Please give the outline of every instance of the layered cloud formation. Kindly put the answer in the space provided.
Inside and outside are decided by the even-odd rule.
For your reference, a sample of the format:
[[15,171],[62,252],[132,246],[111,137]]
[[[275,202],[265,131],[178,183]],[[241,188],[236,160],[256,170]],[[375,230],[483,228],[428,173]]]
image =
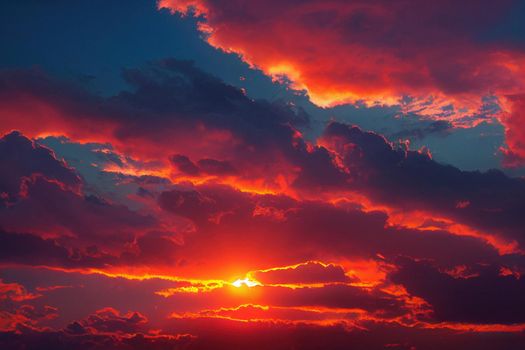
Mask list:
[[[258,100],[187,61],[170,58],[123,70],[126,89],[107,95],[40,69],[5,69],[0,72],[0,335],[0,347],[11,349],[293,349],[521,349],[525,341],[524,227],[525,181],[498,170],[466,171],[434,161],[432,152],[341,121],[329,120],[318,138],[303,136],[316,121],[300,106],[282,101]],[[284,74],[319,103],[363,100],[389,103],[408,94],[417,102],[419,93],[458,104],[495,94],[512,104],[512,113],[499,115],[507,127],[507,163],[520,164],[519,94],[522,78],[518,43],[490,35],[506,35],[504,30],[485,31],[498,25],[515,4],[511,1],[436,5],[430,2],[291,2],[275,5],[271,2],[160,1],[159,6],[197,15],[211,45],[243,54],[243,58],[272,75]],[[456,119],[434,121],[423,133],[445,132],[458,126]]]
[[285,2],[271,1],[160,0],[157,6],[186,15],[192,14],[199,17],[201,30],[210,44],[225,51],[238,53],[244,60],[276,78],[291,80],[293,88],[306,90],[313,101],[323,106],[356,101],[372,104],[402,104],[407,109],[433,117],[452,116],[456,119],[466,115],[483,113],[484,97],[495,96],[504,110],[498,117],[506,127],[507,146],[504,150],[507,166],[522,165],[524,156],[523,139],[517,130],[523,129],[523,120],[520,106],[525,82],[523,41],[520,37],[523,33],[522,19],[515,15],[524,9],[520,1],[464,1],[460,4],[454,1],[442,1],[438,4],[431,1],[319,1],[315,0]]
[[[283,339],[274,341],[282,345],[305,332],[315,334],[319,342],[328,334],[338,334],[334,347],[353,342],[370,342],[358,329],[380,334],[384,339],[369,346],[387,346],[405,332],[408,344],[431,342],[443,332],[452,344],[486,334],[511,343],[524,322],[521,307],[523,261],[520,213],[525,182],[498,172],[466,172],[434,162],[428,150],[412,151],[404,144],[393,145],[380,135],[332,121],[316,144],[304,140],[297,128],[308,123],[308,116],[290,106],[250,100],[243,93],[183,62],[168,60],[126,73],[136,88],[105,99],[84,91],[65,89],[60,82],[39,74],[40,85],[31,84],[35,72],[19,72],[8,79],[22,83],[4,86],[3,107],[25,114],[34,126],[4,135],[0,142],[2,168],[12,170],[2,175],[1,260],[6,267],[4,281],[6,309],[3,341],[13,344],[28,342],[125,347],[160,346],[204,346],[209,341],[220,342],[221,327],[236,327],[250,339],[263,339],[268,332]],[[92,183],[48,148],[22,134],[35,136],[55,134],[55,125],[65,126],[59,133],[99,143],[85,145],[87,154],[97,155],[89,166],[99,172]],[[101,288],[110,288],[82,308],[68,306],[68,300],[81,291],[87,297]],[[112,127],[96,133],[77,124],[81,113]],[[44,285],[30,277],[43,267],[53,271]],[[52,114],[32,109],[36,104],[17,104],[21,101],[45,101]],[[97,182],[111,185],[96,194]],[[72,147],[73,141],[62,142],[60,147]],[[249,321],[251,329],[236,323]],[[466,328],[474,333],[457,335]],[[142,295],[139,305],[133,295]],[[99,142],[110,142],[112,149]]]

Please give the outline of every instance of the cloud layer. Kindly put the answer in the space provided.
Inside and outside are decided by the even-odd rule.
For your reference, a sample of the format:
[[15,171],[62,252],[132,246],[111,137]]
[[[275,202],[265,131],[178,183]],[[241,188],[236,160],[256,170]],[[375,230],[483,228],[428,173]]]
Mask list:
[[[313,121],[303,109],[291,103],[253,100],[245,92],[205,72],[186,60],[166,59],[122,72],[129,87],[115,94],[102,95],[39,70],[4,70],[0,72],[0,241],[0,345],[7,348],[150,349],[292,348],[435,349],[520,349],[525,329],[523,231],[525,181],[498,171],[464,171],[435,161],[427,148],[414,149],[406,142],[391,142],[381,135],[338,121],[328,122],[318,140],[303,136]],[[243,53],[245,58],[271,74],[285,73],[318,98],[396,97],[406,93],[438,93],[460,100],[467,96],[481,97],[490,86],[505,95],[521,88],[521,68],[514,66],[516,42],[497,43],[482,34],[512,9],[513,2],[452,4],[364,2],[292,2],[280,5],[278,14],[273,5],[190,1],[169,3],[173,9],[184,12],[190,4],[212,29],[207,40],[214,45]],[[519,163],[520,133],[508,127],[509,151]],[[445,132],[455,124],[435,122],[426,132]],[[517,124],[512,113],[506,125]],[[335,45],[322,48],[319,40]],[[264,22],[267,29],[254,31]]]
[[433,117],[448,115],[453,119],[470,114],[483,114],[483,101],[486,96],[496,96],[504,112],[498,117],[506,127],[508,152],[504,152],[507,165],[523,164],[523,138],[518,135],[523,125],[518,100],[523,93],[525,77],[522,67],[524,57],[521,20],[514,14],[523,10],[520,2],[511,0],[494,3],[490,1],[465,1],[460,4],[453,1],[443,1],[438,4],[431,1],[405,1],[393,3],[388,1],[294,1],[283,4],[277,1],[238,1],[232,2],[217,0],[160,0],[158,6],[183,15],[192,14],[199,19],[200,29],[210,44],[225,51],[238,53],[244,60],[277,79],[290,80],[294,88],[306,90],[315,104],[324,105],[361,101],[371,104],[405,105],[410,110]]

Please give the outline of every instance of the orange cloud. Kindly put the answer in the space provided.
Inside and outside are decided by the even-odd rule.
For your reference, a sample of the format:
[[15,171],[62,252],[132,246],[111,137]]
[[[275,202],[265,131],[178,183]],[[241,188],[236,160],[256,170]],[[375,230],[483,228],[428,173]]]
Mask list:
[[[169,8],[172,12],[198,17],[201,31],[210,44],[227,52],[237,53],[248,63],[261,69],[267,74],[278,79],[284,76],[291,81],[294,89],[305,90],[316,105],[325,106],[350,102],[364,102],[371,105],[403,105],[404,110],[434,117],[441,115],[453,105],[452,119],[479,112],[483,104],[482,97],[494,95],[500,98],[502,107],[506,107],[505,96],[525,92],[525,53],[519,45],[512,44],[512,38],[501,37],[499,41],[489,36],[490,31],[504,24],[517,2],[509,0],[499,2],[481,1],[406,1],[401,2],[356,0],[350,1],[324,1],[312,0],[296,2],[196,0],[190,1],[160,0],[158,8]],[[519,155],[523,148],[515,141],[524,142],[519,127],[500,114],[499,118],[507,127],[508,147]],[[401,102],[402,96],[411,95],[410,102]]]

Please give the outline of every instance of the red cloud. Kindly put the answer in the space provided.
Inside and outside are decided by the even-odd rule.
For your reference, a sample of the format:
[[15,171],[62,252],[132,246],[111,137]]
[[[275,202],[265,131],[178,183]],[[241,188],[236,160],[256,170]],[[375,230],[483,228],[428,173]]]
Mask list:
[[497,4],[490,1],[465,1],[460,4],[450,0],[437,3],[430,1],[405,1],[401,2],[379,1],[372,2],[362,0],[329,2],[314,0],[297,2],[196,0],[192,1],[164,0],[159,2],[159,8],[167,8],[186,14],[192,6],[206,18],[201,30],[206,31],[211,45],[239,53],[249,62],[260,67],[269,74],[287,74],[298,86],[307,88],[314,100],[323,103],[332,103],[347,99],[396,98],[401,94],[442,93],[449,95],[483,94],[489,91],[510,91],[523,85],[523,71],[512,63],[522,63],[522,56],[514,54],[511,48],[493,44],[479,45],[483,32],[502,21],[511,8],[512,1],[504,1]]
[[[497,95],[505,106],[505,95],[525,92],[525,53],[522,47],[512,44],[512,38],[491,38],[488,33],[496,32],[498,27],[504,24],[518,2],[510,0],[496,2],[490,1],[389,1],[341,0],[328,2],[319,0],[281,2],[283,1],[161,0],[158,8],[167,8],[186,15],[193,9],[200,18],[200,27],[210,44],[225,51],[238,53],[247,62],[262,69],[266,73],[277,78],[284,75],[293,82],[295,88],[307,90],[312,101],[319,105],[332,105],[337,103],[363,101],[384,104],[400,104],[401,96],[410,95],[416,99],[411,104],[422,106],[425,114],[442,114],[444,105],[454,104],[456,114],[462,114],[461,109],[476,113],[482,104],[482,97],[491,94]],[[519,163],[523,164],[523,147],[516,143],[525,141],[519,133],[520,125],[502,119],[508,129],[509,147],[521,157]],[[420,103],[431,95],[431,104]]]
[[132,312],[122,315],[116,310],[112,308],[105,308],[97,311],[93,314],[82,320],[76,324],[70,325],[69,329],[77,333],[84,333],[88,331],[103,333],[122,333],[135,334],[139,332],[146,333],[148,320],[145,316],[137,312]]
[[276,268],[265,270],[256,271],[251,274],[256,280],[264,284],[310,284],[336,282],[348,282],[351,280],[345,273],[343,267],[332,264],[324,264],[319,262],[312,261],[305,263],[293,266]]
[[17,302],[25,301],[26,300],[30,300],[38,297],[40,295],[36,295],[29,292],[22,285],[15,283],[4,283],[0,278],[0,301],[9,300]]
[[525,94],[521,94],[519,95],[513,95],[508,97],[509,108],[510,112],[505,115],[503,121],[505,126],[506,142],[508,147],[501,150],[504,156],[504,165],[508,167],[517,167],[525,164]]
[[[77,141],[109,142],[120,152],[137,157],[142,161],[153,160],[166,164],[169,156],[178,151],[192,159],[198,160],[192,174],[199,173],[216,176],[232,174],[241,168],[243,175],[264,179],[266,185],[276,187],[274,176],[268,178],[267,167],[271,165],[274,171],[272,175],[280,175],[286,180],[296,174],[290,163],[297,163],[307,152],[305,143],[294,126],[307,123],[306,117],[285,105],[251,100],[238,89],[223,83],[218,79],[197,69],[189,62],[168,59],[139,69],[126,70],[123,77],[132,89],[107,98],[94,95],[73,85],[52,78],[40,72],[30,71],[0,71],[0,114],[2,121],[0,132],[7,132],[16,129],[31,137],[50,135],[66,135]],[[157,175],[169,176],[169,166],[158,171]]]
[[0,278],[0,332],[5,331],[13,331],[20,327],[33,327],[40,321],[52,319],[57,316],[57,309],[53,307],[46,305],[35,306],[21,303],[29,302],[40,297],[40,294],[31,294],[24,286],[17,283],[4,283]]

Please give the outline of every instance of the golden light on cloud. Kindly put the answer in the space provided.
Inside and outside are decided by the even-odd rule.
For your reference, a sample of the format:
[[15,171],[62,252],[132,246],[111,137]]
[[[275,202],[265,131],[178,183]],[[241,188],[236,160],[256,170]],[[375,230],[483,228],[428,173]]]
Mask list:
[[240,288],[244,286],[249,287],[249,288],[257,286],[261,286],[261,283],[257,281],[247,278],[243,278],[245,279],[237,279],[236,281],[232,282],[232,285],[237,288]]

